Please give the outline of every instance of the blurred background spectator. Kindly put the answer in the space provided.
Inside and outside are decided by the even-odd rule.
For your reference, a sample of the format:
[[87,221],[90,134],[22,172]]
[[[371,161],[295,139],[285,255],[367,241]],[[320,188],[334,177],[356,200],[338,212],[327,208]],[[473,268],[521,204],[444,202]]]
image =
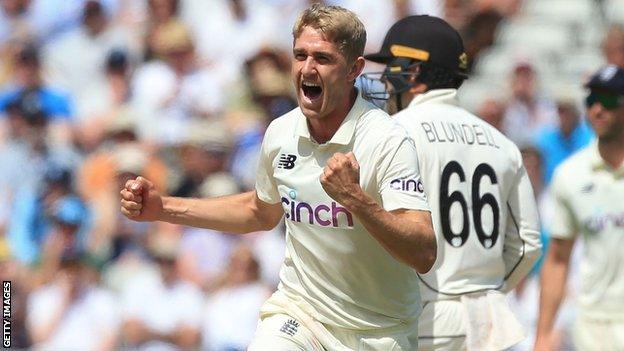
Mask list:
[[544,184],[549,184],[554,170],[560,163],[575,152],[586,146],[594,136],[591,128],[580,113],[576,104],[573,98],[563,96],[556,101],[558,123],[544,128],[536,134],[535,143],[539,150],[540,156],[542,160],[543,169],[542,171]]
[[180,277],[176,262],[178,255],[178,238],[173,237],[168,233],[163,233],[152,237],[149,243],[149,253],[157,266],[158,274],[150,278],[133,280],[122,292],[123,343],[131,348],[141,350],[156,350],[193,349],[199,346],[203,301],[201,290],[196,286],[184,281]]
[[46,84],[42,77],[41,59],[39,49],[31,43],[24,43],[14,57],[13,73],[7,85],[0,92],[0,110],[5,111],[9,105],[17,100],[21,100],[21,105],[25,111],[32,113],[38,109],[51,129],[50,134],[54,141],[67,142],[71,137],[69,128],[73,122],[72,102],[70,96],[53,87]]
[[610,26],[603,42],[602,46],[603,54],[608,64],[613,64],[619,67],[624,67],[624,26],[617,24],[613,24],[615,25]]
[[510,76],[510,85],[511,95],[505,112],[505,116],[503,122],[503,130],[504,134],[517,144],[529,143],[533,137],[535,132],[544,128],[552,126],[555,122],[556,112],[554,104],[545,96],[540,91],[537,73],[531,63],[527,62],[519,62],[514,66]]
[[225,274],[223,283],[208,300],[206,308],[203,312],[204,320],[204,348],[211,350],[220,350],[245,351],[255,332],[257,322],[255,316],[259,314],[260,308],[264,302],[271,294],[271,290],[261,280],[259,265],[250,248],[245,245],[240,245],[232,251],[229,261],[229,267]]
[[43,349],[86,350],[115,350],[118,343],[119,331],[119,323],[118,306],[113,295],[108,291],[98,285],[98,274],[97,269],[85,254],[66,249],[60,256],[60,264],[56,273],[49,283],[33,290],[28,302],[27,317],[27,324],[31,339],[34,347]]
[[103,69],[108,53],[113,50],[136,51],[137,48],[132,46],[127,33],[113,22],[111,16],[100,1],[85,1],[82,9],[80,25],[59,36],[45,45],[45,64],[50,79],[71,93],[76,101],[82,101],[84,93],[89,91],[105,84],[105,73]]
[[[4,0],[0,2],[0,273],[13,282],[14,347],[63,349],[73,344],[77,349],[182,349],[189,347],[218,351],[244,350],[255,327],[259,305],[276,286],[284,249],[284,227],[245,236],[157,223],[151,224],[128,221],[117,209],[120,185],[139,174],[150,178],[161,192],[178,196],[216,197],[254,188],[258,152],[266,125],[297,105],[290,73],[293,22],[302,9],[321,0]],[[321,2],[344,6],[358,13],[368,30],[367,52],[377,50],[389,25],[410,14],[429,14],[445,18],[463,34],[472,74],[459,91],[459,102],[518,143],[534,187],[543,221],[548,222],[549,202],[546,190],[555,167],[593,139],[582,105],[584,79],[607,62],[624,67],[624,0],[327,0]],[[532,330],[537,312],[539,264],[532,275],[512,296],[528,331]],[[572,349],[566,342],[573,308],[564,309],[560,323],[561,350]],[[515,350],[531,349],[529,340]],[[367,71],[379,70],[378,66],[367,64]],[[567,294],[574,299],[574,283]]]

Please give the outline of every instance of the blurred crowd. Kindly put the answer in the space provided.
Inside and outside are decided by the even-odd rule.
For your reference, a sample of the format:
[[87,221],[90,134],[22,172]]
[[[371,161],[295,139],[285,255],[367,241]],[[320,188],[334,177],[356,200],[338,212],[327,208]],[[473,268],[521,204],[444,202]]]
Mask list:
[[[125,349],[157,350],[198,349],[220,351],[244,350],[254,333],[259,308],[276,286],[284,252],[283,228],[243,236],[160,223],[137,223],[124,218],[119,211],[119,190],[126,181],[141,174],[152,180],[161,192],[182,197],[215,197],[253,189],[257,155],[267,123],[297,106],[290,77],[291,26],[300,11],[316,1],[292,0],[4,0],[0,2],[0,276],[12,282],[12,347],[60,350],[102,350]],[[589,143],[593,136],[577,94],[543,94],[538,68],[529,60],[510,61],[508,73],[497,78],[507,89],[492,97],[461,101],[520,145],[545,222],[549,218],[546,191],[554,168],[568,156]],[[525,1],[389,0],[338,0],[324,2],[349,8],[360,16],[368,31],[367,53],[378,49],[387,29],[397,20],[413,13],[442,16],[462,32],[472,67],[477,65],[481,53],[496,44],[496,29],[520,14]],[[529,332],[535,328],[539,265],[523,285],[510,296]],[[603,61],[624,67],[624,28],[614,25],[601,35]],[[565,335],[573,309],[569,307],[561,317],[562,349],[566,349]],[[570,286],[570,299],[574,299],[574,283]]]

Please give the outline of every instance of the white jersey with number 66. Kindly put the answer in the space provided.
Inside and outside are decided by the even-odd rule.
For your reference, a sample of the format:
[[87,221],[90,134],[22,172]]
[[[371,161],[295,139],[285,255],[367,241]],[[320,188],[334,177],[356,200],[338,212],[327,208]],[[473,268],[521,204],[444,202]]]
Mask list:
[[416,96],[407,108],[393,116],[406,128],[415,142],[419,157],[419,166],[432,211],[432,215],[438,241],[438,257],[436,263],[429,273],[420,276],[422,301],[432,301],[457,297],[462,294],[493,289],[509,291],[529,272],[541,251],[538,216],[533,192],[518,147],[489,124],[458,106],[455,89],[438,89]]

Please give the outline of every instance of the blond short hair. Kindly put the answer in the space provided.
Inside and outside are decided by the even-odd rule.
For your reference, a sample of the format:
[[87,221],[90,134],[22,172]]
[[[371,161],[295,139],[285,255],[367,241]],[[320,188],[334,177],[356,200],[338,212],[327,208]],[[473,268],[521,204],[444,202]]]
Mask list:
[[344,57],[350,62],[363,55],[364,49],[366,42],[366,31],[364,26],[355,13],[339,6],[326,6],[317,3],[302,12],[293,27],[293,40],[296,40],[301,34],[305,27],[311,27],[320,31],[328,41],[335,43]]

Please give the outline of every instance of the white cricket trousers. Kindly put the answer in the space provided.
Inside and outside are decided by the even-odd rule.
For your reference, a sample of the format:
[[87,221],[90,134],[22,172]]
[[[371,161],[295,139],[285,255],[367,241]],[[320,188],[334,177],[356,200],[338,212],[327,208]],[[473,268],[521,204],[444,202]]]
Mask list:
[[[361,332],[324,326],[323,335],[318,336],[298,319],[286,314],[276,314],[264,318],[259,322],[256,333],[248,351],[416,351],[418,339],[416,331],[407,332],[398,328],[390,328],[383,331],[369,332]],[[318,324],[315,329],[318,335]]]
[[624,320],[598,320],[585,317],[580,314],[578,314],[573,329],[573,343],[577,350],[624,351]]
[[425,303],[419,319],[419,351],[498,351],[505,350],[523,340],[524,334],[522,327],[510,309],[503,293],[494,290],[463,295],[455,299],[432,301]]
[[313,314],[304,312],[305,306],[299,306],[294,302],[288,299],[277,291],[263,306],[256,333],[248,351],[416,351],[418,342],[417,321],[392,327],[366,331],[340,328],[324,324],[313,318]]

